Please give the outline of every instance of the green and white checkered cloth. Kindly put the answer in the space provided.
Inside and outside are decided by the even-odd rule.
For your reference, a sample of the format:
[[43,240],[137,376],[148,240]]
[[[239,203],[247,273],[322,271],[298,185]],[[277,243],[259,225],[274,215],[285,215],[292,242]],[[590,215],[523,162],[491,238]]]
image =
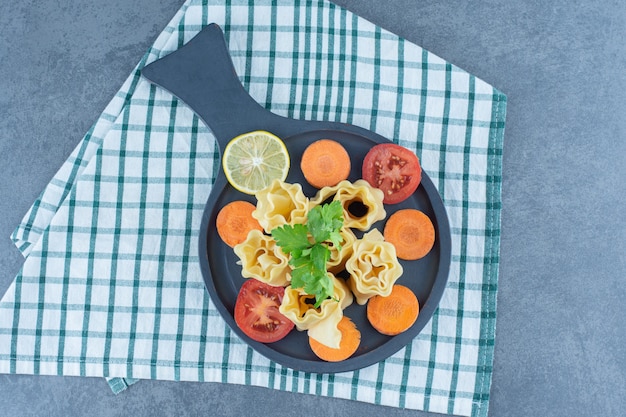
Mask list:
[[[12,237],[27,259],[0,303],[0,372],[108,377],[115,392],[139,378],[234,383],[459,415],[487,416],[492,371],[499,251],[502,152],[506,97],[486,83],[434,55],[327,1],[240,1],[188,0],[156,41],[105,110],[26,215]],[[330,375],[296,372],[273,363],[256,353],[229,330],[209,298],[200,272],[197,242],[202,213],[218,168],[218,149],[211,132],[185,104],[139,76],[141,67],[175,50],[213,21],[222,27],[239,77],[253,98],[273,112],[293,118],[342,121],[370,129],[415,151],[443,197],[452,229],[452,261],[449,282],[437,312],[422,332],[405,348],[383,362],[357,371]]]

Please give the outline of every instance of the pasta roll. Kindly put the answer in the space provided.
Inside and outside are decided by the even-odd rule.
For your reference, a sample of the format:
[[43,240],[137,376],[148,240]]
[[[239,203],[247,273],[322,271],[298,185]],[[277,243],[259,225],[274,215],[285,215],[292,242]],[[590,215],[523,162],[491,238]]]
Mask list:
[[389,242],[384,241],[384,237],[378,229],[373,229],[353,244],[353,254],[346,262],[345,268],[349,273],[348,284],[354,295],[358,304],[363,305],[372,297],[376,295],[387,296],[391,293],[392,288],[397,279],[402,275],[403,269],[397,258],[394,246]]
[[251,230],[245,241],[235,246],[234,249],[235,254],[239,257],[242,268],[242,276],[246,278],[255,278],[270,285],[277,286],[285,286],[289,284],[291,268],[288,264],[289,260],[288,256],[283,252],[272,237],[264,234],[259,230]]
[[334,284],[334,299],[324,300],[318,308],[314,308],[315,297],[298,288],[286,287],[282,302],[279,311],[293,322],[298,330],[302,331],[307,330],[310,337],[330,347],[338,348],[341,340],[341,332],[336,328],[343,315],[343,310],[353,303],[353,296],[346,284],[331,273],[328,273]]
[[327,270],[335,274],[344,270],[346,261],[353,254],[353,244],[357,239],[353,231],[349,227],[344,227],[340,230],[340,234],[343,238],[341,245],[341,249],[339,250],[335,247],[331,245],[328,245],[330,252],[330,258],[327,263]]
[[256,208],[251,214],[259,223],[267,233],[271,233],[272,229],[287,224],[306,223],[307,215],[309,204],[308,198],[304,194],[300,184],[291,184],[278,180],[274,180],[271,185],[256,194],[257,201]]
[[386,215],[383,203],[384,194],[381,190],[371,186],[367,181],[360,179],[353,183],[347,180],[341,181],[337,185],[320,189],[311,203],[312,206],[321,204],[329,199],[341,201],[344,214],[344,226],[357,229],[363,231],[369,230],[375,222],[384,219]]

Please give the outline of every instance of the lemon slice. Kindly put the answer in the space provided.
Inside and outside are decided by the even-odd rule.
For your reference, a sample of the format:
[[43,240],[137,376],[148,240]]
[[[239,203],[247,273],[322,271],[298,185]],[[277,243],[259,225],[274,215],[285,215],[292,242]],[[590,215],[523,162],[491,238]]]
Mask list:
[[224,151],[222,163],[227,180],[238,191],[248,194],[254,194],[270,185],[273,180],[278,179],[282,181],[286,179],[289,170],[290,162],[289,154],[282,140],[267,131],[254,131],[237,136],[228,143]]

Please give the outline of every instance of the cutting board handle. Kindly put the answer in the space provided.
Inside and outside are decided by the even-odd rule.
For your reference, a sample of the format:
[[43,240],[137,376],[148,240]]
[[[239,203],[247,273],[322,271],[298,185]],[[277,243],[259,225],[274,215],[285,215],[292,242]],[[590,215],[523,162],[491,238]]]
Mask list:
[[231,59],[222,30],[217,24],[210,24],[187,43],[177,50],[143,68],[142,75],[153,83],[162,87],[187,104],[204,121],[214,134],[222,152],[229,140],[240,134],[255,130],[267,130],[281,137],[293,134],[303,127],[301,123],[307,124],[307,122],[284,118],[269,111],[257,103],[248,93],[240,82]]

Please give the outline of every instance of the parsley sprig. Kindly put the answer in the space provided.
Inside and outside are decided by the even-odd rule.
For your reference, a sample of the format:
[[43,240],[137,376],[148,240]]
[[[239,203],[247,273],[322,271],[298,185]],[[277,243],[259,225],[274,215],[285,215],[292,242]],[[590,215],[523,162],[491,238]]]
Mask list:
[[327,272],[327,263],[331,255],[330,245],[340,250],[342,239],[340,232],[344,222],[342,205],[338,200],[327,204],[316,206],[307,213],[307,224],[286,225],[272,229],[271,234],[284,253],[291,255],[289,263],[292,268],[291,286],[295,288],[302,288],[305,293],[315,296],[315,308],[319,307],[322,301],[333,296],[333,283]]

